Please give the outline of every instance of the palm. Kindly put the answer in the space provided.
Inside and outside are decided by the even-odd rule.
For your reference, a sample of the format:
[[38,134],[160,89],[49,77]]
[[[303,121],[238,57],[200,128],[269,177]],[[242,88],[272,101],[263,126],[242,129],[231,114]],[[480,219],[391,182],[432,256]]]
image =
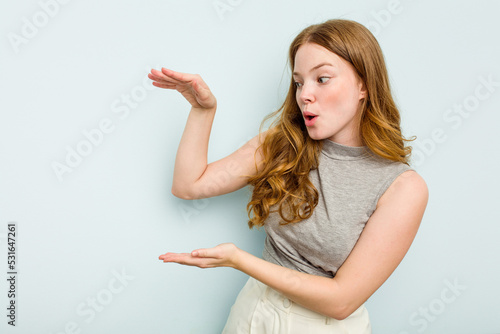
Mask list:
[[165,262],[172,262],[192,266],[197,266],[201,268],[226,267],[234,267],[236,263],[236,255],[238,248],[232,243],[224,243],[215,247],[206,249],[199,249],[189,253],[166,253],[158,257]]
[[202,108],[207,108],[209,104],[208,101],[206,101],[197,96],[191,82],[190,83],[184,84],[178,84],[175,86],[175,90],[177,90],[193,107]]
[[211,109],[216,107],[216,100],[209,88],[199,75],[188,74],[176,72],[163,68],[159,71],[152,68],[151,74],[148,74],[148,77],[153,80],[153,85],[162,88],[177,90],[194,108]]

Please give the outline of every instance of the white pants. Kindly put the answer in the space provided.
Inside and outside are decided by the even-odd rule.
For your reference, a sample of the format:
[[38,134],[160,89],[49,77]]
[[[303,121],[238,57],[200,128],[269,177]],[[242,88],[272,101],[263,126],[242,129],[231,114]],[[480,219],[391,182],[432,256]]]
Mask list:
[[363,305],[344,320],[337,320],[320,314],[305,308],[291,301],[283,295],[251,277],[238,295],[235,303],[232,307],[223,334],[330,334],[371,334],[371,327],[367,310]]

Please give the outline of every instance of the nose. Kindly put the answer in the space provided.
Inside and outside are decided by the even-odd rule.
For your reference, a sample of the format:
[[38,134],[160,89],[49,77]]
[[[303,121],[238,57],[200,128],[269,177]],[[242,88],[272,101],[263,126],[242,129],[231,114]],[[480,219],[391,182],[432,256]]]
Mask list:
[[303,84],[297,92],[298,102],[302,105],[311,103],[315,101],[315,98],[313,88],[311,85]]

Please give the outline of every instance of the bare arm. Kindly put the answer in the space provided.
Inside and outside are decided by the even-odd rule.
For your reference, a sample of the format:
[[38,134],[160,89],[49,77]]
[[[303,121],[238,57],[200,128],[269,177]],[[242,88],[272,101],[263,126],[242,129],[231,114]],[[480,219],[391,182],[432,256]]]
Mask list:
[[242,147],[227,157],[212,163],[208,164],[207,159],[209,138],[216,111],[217,103],[209,88],[199,75],[181,73],[162,68],[161,72],[153,69],[149,77],[157,87],[176,90],[183,95],[191,105],[191,109],[178,149],[175,162],[172,192],[175,196],[185,199],[196,199],[216,196],[231,192],[241,188],[247,184],[247,178],[242,175],[254,175],[261,161],[261,156],[255,153],[261,141],[261,136],[256,136]]
[[367,300],[387,279],[400,263],[415,237],[427,204],[428,192],[425,182],[416,172],[408,171],[398,177],[380,199],[376,209],[373,213],[354,248],[333,279],[302,273],[267,262],[237,248],[232,244],[223,244],[211,249],[201,249],[182,254],[169,253],[159,256],[163,261],[198,266],[203,268],[223,266],[233,267],[244,272],[285,295],[292,300],[316,312],[338,319],[346,318]]

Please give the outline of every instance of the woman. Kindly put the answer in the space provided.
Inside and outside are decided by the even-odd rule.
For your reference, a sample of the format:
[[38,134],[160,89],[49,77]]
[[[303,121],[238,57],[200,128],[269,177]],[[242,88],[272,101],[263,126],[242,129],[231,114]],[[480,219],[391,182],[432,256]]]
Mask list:
[[[305,28],[290,45],[289,60],[293,74],[288,94],[282,107],[274,114],[279,116],[270,129],[258,135],[228,157],[207,165],[208,141],[217,103],[209,88],[198,75],[183,74],[166,69],[152,71],[150,76],[155,86],[179,91],[192,106],[176,157],[172,193],[180,198],[191,199],[215,196],[234,191],[248,184],[254,187],[248,207],[251,226],[264,226],[267,234],[262,260],[229,243],[181,254],[169,253],[160,256],[160,260],[204,268],[226,266],[242,271],[250,277],[231,310],[223,333],[371,333],[369,318],[364,303],[392,273],[403,258],[415,237],[427,204],[428,192],[425,182],[408,164],[411,148],[404,145],[405,140],[401,134],[399,112],[392,98],[386,68],[381,50],[374,36],[361,24],[346,20],[332,20]],[[226,182],[215,181],[222,172]]]

